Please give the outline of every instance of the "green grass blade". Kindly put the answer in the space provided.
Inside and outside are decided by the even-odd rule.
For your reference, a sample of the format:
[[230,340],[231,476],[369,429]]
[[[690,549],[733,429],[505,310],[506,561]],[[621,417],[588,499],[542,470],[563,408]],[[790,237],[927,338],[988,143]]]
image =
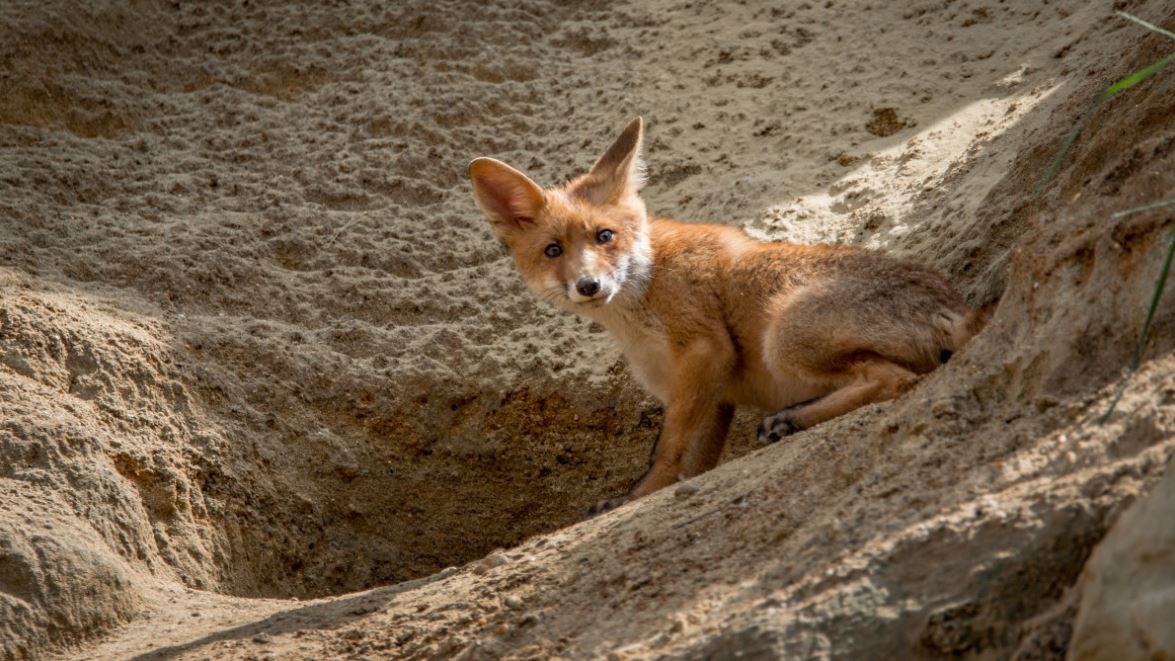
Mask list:
[[1054,156],[1034,191],[1034,195],[1038,195],[1055,176],[1059,170],[1065,158],[1071,149],[1088,119],[1100,105],[1102,99],[1098,97],[1095,102],[1075,124],[1068,134],[1058,151]]
[[1133,86],[1145,80],[1175,61],[1175,52],[1143,68],[1132,73],[1126,77],[1118,81],[1101,92],[1099,96],[1099,100],[1105,100],[1121,91]]
[[1167,280],[1175,251],[1175,228],[1172,232],[1172,240],[1160,271],[1152,298],[1143,326],[1132,363],[1132,370],[1136,370],[1139,366],[1146,339]]
[[[1102,102],[1131,87],[1149,78],[1175,61],[1175,52],[1121,79],[1100,92],[1094,99],[1093,105],[1073,127],[1050,163],[1040,181],[1035,188],[1034,194],[1039,195],[1045,187],[1056,175],[1079,135],[1085,123]],[[1118,15],[1157,33],[1175,40],[1175,34],[1126,12],[1118,11]]]
[[[1135,351],[1129,373],[1133,374],[1139,368],[1144,347],[1151,325],[1168,277],[1175,252],[1175,228],[1173,228],[1171,241],[1158,277],[1148,310]],[[1123,381],[1111,402],[1107,410],[1099,420],[1099,424],[1106,422],[1112,414],[1124,393],[1129,378],[1129,374]]]
[[1174,53],[1122,79],[1104,90],[1095,97],[1092,105],[1073,127],[1050,163],[1040,181],[1035,188],[1034,194],[1039,194],[1050,181],[1054,178],[1090,116],[1100,107],[1101,103],[1107,100],[1119,92],[1132,86],[1148,78],[1175,61]]
[[1175,40],[1175,34],[1169,31],[1157,26],[1129,13],[1122,11],[1114,12],[1119,16],[1132,21],[1150,30],[1174,40]]

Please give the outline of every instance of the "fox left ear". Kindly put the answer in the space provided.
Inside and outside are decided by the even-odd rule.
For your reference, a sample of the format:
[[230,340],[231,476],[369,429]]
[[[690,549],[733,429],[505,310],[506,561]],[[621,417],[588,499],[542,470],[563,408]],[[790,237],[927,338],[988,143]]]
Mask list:
[[473,184],[476,201],[489,220],[500,238],[519,230],[524,230],[532,224],[545,203],[543,191],[538,185],[525,175],[504,163],[491,158],[477,158],[469,164],[469,175]]
[[643,138],[643,119],[638,116],[632,120],[605,153],[593,166],[587,175],[576,184],[574,192],[596,204],[615,204],[630,198],[636,199],[639,189],[645,184],[645,166],[641,153]]

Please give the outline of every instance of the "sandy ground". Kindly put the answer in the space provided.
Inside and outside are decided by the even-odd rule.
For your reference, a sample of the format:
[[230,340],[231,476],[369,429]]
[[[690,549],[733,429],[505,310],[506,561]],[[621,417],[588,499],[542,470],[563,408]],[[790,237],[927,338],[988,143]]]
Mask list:
[[[1121,8],[1171,28],[1175,13],[1165,2],[732,3],[506,1],[475,3],[8,3],[0,13],[0,365],[0,654],[17,658],[664,657],[891,657],[1060,658],[1077,614],[1083,565],[1119,512],[1155,483],[1175,448],[1175,315],[1170,293],[1162,300],[1142,366],[1108,425],[1093,422],[1124,375],[1159,267],[1172,213],[1162,210],[1111,220],[1110,213],[1171,196],[1175,181],[1175,84],[1161,74],[1098,110],[1055,181],[1035,191],[1051,156],[1098,89],[1170,51],[1169,44],[1112,14]],[[638,389],[602,329],[533,302],[474,206],[463,172],[470,157],[493,155],[550,184],[584,170],[632,115],[648,121],[646,200],[654,214],[737,224],[759,238],[855,243],[892,250],[942,268],[973,304],[1001,300],[994,320],[969,348],[899,401],[867,408],[767,449],[753,446],[754,411],[738,417],[726,463],[709,475],[578,525],[589,503],[618,492],[641,472],[661,414]]]

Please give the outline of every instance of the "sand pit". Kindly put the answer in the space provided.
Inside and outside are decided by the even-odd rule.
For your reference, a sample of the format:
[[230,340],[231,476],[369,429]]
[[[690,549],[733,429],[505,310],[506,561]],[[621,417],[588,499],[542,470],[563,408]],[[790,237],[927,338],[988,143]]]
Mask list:
[[[1113,16],[1121,8],[1171,29],[1175,14],[1162,2],[799,3],[795,5],[507,1],[499,3],[214,4],[197,3],[15,3],[0,10],[0,656],[19,658],[536,658],[789,656],[1063,657],[1076,618],[1086,559],[1123,509],[1156,483],[1175,447],[1174,295],[1162,299],[1142,366],[1108,425],[1093,423],[1124,376],[1173,222],[1169,209],[1110,219],[1113,212],[1169,197],[1175,188],[1175,84],[1163,73],[1101,107],[1053,183],[1034,190],[1057,146],[1100,88],[1172,50],[1162,38]],[[893,250],[944,269],[972,304],[1001,300],[995,319],[969,348],[899,401],[867,408],[767,449],[754,446],[755,411],[739,414],[724,464],[680,493],[672,489],[580,525],[586,507],[639,477],[660,422],[660,408],[637,388],[602,329],[533,302],[474,206],[463,170],[471,157],[491,154],[550,184],[582,171],[631,116],[647,119],[648,207],[658,215],[738,224],[759,238],[854,243]]]

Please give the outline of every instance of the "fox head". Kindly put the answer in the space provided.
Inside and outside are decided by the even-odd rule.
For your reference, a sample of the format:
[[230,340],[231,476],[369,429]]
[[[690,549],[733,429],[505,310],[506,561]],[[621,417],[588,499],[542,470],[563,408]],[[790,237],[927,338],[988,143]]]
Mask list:
[[542,299],[562,307],[586,313],[627,294],[640,293],[652,267],[647,211],[637,192],[644,181],[644,164],[640,156],[644,126],[641,117],[634,118],[588,173],[557,187],[544,189],[518,170],[492,158],[477,158],[470,163],[469,172],[477,202],[499,238],[508,246],[517,268],[529,288]]

